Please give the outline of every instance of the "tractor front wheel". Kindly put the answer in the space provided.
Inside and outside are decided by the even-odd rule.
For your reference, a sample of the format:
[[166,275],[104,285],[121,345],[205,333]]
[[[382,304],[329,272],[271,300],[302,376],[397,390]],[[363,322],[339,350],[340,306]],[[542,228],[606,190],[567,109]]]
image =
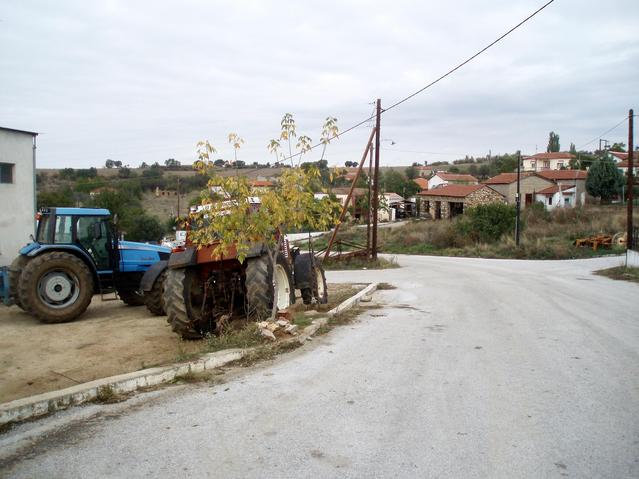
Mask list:
[[164,302],[167,316],[167,320],[175,332],[185,339],[200,339],[203,335],[198,326],[202,315],[201,310],[204,297],[203,287],[195,269],[188,268],[184,269],[167,269],[164,294]]
[[164,299],[164,294],[167,271],[166,269],[160,273],[153,284],[151,290],[144,293],[144,302],[148,310],[153,314],[158,316],[162,316],[166,314]]
[[24,308],[45,323],[59,323],[73,321],[85,311],[90,303],[94,292],[93,278],[89,270],[82,260],[73,255],[62,252],[48,252],[36,257],[30,260],[23,269],[19,286],[20,299]]
[[258,320],[267,319],[271,314],[274,301],[279,311],[285,309],[295,303],[295,292],[289,262],[279,253],[273,266],[267,254],[247,260],[245,279],[246,296],[249,310],[248,314]]

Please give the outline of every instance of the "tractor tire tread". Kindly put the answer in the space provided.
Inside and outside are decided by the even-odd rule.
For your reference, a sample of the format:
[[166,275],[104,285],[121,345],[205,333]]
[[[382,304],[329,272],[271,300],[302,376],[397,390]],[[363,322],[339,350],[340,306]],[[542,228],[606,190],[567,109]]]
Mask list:
[[185,300],[185,289],[186,269],[171,269],[167,271],[164,292],[164,300],[167,317],[167,321],[171,326],[172,330],[185,339],[198,339],[202,338],[202,334],[193,328],[190,321]]
[[163,270],[157,277],[150,291],[144,293],[144,302],[148,310],[153,314],[157,316],[162,316],[166,315],[164,299],[164,293],[167,271]]

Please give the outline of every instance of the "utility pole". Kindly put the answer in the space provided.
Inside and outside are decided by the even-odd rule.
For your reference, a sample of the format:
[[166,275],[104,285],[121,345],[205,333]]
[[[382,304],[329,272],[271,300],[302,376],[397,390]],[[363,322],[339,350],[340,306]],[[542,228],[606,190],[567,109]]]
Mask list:
[[377,252],[378,246],[377,242],[378,224],[379,191],[379,163],[380,141],[381,106],[381,99],[377,99],[376,104],[376,118],[375,151],[374,183],[373,194],[373,219],[372,242],[372,259],[377,260]]
[[372,175],[373,154],[373,150],[371,147],[369,150],[369,157],[368,180],[368,185],[367,208],[367,244],[366,242],[367,259],[369,259],[371,254],[371,216],[372,206],[371,201]]
[[518,247],[520,243],[520,223],[521,201],[520,187],[521,159],[521,154],[519,149],[517,155],[518,164],[517,165],[517,181],[516,204],[516,215],[515,234],[516,246]]
[[633,199],[634,177],[634,172],[633,151],[634,147],[633,142],[633,109],[630,109],[628,118],[629,122],[628,143],[628,162],[627,195],[627,249],[633,249],[634,245],[633,244]]

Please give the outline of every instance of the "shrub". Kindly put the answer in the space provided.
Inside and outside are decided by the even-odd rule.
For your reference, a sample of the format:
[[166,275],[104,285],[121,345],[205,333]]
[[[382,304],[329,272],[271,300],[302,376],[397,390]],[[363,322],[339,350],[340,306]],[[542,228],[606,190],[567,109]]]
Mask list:
[[505,234],[514,231],[516,211],[514,206],[500,203],[491,203],[466,209],[463,216],[456,224],[457,231],[461,236],[469,239],[475,242],[491,243],[500,239]]

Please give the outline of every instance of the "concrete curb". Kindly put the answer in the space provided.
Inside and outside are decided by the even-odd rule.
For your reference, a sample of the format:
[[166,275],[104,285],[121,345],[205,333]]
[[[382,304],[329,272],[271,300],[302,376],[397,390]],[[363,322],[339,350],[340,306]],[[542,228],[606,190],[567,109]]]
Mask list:
[[[116,394],[130,393],[140,389],[155,386],[172,381],[177,377],[192,373],[196,373],[221,367],[240,359],[255,348],[247,349],[231,349],[207,354],[196,360],[188,362],[161,367],[151,368],[92,381],[60,390],[45,393],[0,404],[0,426],[35,418],[66,408],[94,400],[107,391],[111,391]],[[326,313],[327,318],[319,318],[311,325],[304,329],[301,335],[290,339],[302,342],[317,332],[320,327],[328,322],[329,318],[358,304],[363,296],[370,294],[376,290],[377,284],[373,283],[352,297],[346,300],[332,310]]]

